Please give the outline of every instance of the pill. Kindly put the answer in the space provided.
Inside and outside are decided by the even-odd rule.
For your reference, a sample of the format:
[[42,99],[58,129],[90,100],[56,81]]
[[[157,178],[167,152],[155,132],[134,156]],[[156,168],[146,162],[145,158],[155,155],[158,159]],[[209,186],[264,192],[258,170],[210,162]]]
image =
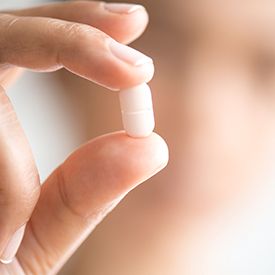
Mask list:
[[149,136],[153,132],[155,125],[153,108],[151,91],[149,87],[146,83],[127,89],[119,91],[119,97],[122,116],[123,125],[126,132],[129,136],[136,138],[140,138]]

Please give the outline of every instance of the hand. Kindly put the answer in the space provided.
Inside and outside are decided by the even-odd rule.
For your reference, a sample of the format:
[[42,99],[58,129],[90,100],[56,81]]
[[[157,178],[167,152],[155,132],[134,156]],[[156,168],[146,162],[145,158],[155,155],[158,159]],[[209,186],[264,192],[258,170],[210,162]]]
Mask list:
[[[148,17],[143,7],[105,5],[101,2],[82,2],[58,3],[30,9],[0,13],[0,82],[2,86],[0,96],[0,230],[0,262],[0,274],[51,274],[57,272],[74,251],[102,219],[130,190],[156,173],[166,166],[168,159],[168,151],[165,143],[156,133],[145,139],[131,139],[123,132],[112,133],[95,139],[82,146],[54,171],[41,187],[37,171],[30,148],[3,87],[7,86],[18,72],[18,67],[32,69],[38,71],[52,71],[64,67],[76,74],[114,90],[135,85],[142,82],[149,81],[152,77],[154,68],[150,58],[119,43],[127,43],[138,37],[147,25]],[[16,258],[12,261],[16,253]]]

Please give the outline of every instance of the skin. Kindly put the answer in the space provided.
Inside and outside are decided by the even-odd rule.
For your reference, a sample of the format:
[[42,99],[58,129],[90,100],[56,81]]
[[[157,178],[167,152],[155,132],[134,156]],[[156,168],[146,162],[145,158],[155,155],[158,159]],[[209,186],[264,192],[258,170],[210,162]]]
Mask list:
[[[155,93],[155,107],[159,131],[168,140],[171,153],[170,165],[163,173],[152,179],[150,183],[132,193],[108,219],[103,222],[74,258],[75,266],[68,271],[64,270],[65,274],[84,274],[91,273],[99,275],[182,274],[194,275],[255,274],[255,266],[264,258],[258,274],[273,274],[272,269],[264,271],[269,254],[260,253],[250,259],[245,257],[250,251],[257,252],[258,247],[253,247],[253,236],[248,238],[264,214],[275,194],[268,182],[274,182],[273,168],[274,150],[274,65],[272,61],[274,54],[274,4],[270,1],[231,1],[216,1],[212,0],[182,1],[178,0],[162,1],[147,0],[143,2],[150,11],[152,24],[139,46],[147,45],[146,52],[152,53],[159,71],[151,85]],[[72,216],[55,211],[60,208],[56,197],[59,191],[49,187],[40,200],[44,206],[33,219],[42,226],[36,231],[44,241],[42,247],[49,243],[54,250],[46,253],[40,250],[29,229],[18,254],[19,260],[27,271],[40,274],[49,270],[57,270],[72,252],[65,254],[81,242],[91,229],[78,221],[75,229],[62,237],[69,227],[58,229],[55,222],[49,224],[51,240],[47,239],[48,232],[43,231],[42,216],[48,227],[49,221],[62,219],[62,224],[72,220]],[[106,102],[104,93],[97,93],[96,105],[91,107],[94,113],[104,115],[107,123],[90,123],[92,136],[104,129],[116,124],[118,119],[110,116],[98,102]],[[264,252],[272,245],[270,236],[262,228],[260,241],[266,245]],[[77,202],[78,214],[82,207],[78,195],[72,200]],[[72,157],[66,166],[79,165]],[[73,182],[71,191],[74,196],[78,185]],[[48,216],[44,214],[52,204],[54,206]],[[244,231],[243,235],[234,235],[240,228]],[[93,85],[81,83],[89,91]],[[245,254],[237,253],[246,246]],[[237,257],[237,264],[232,261],[232,255]],[[20,268],[15,261],[11,268]],[[55,182],[53,175],[47,182]],[[81,197],[88,193],[85,187]],[[253,222],[246,221],[251,214]],[[67,173],[67,178],[76,178]],[[110,114],[116,111],[109,108]],[[70,79],[71,75],[62,73]],[[74,78],[76,84],[81,80]],[[242,221],[247,223],[241,228]],[[76,171],[83,171],[76,166]],[[83,233],[82,228],[89,229]]]
[[168,161],[168,149],[163,139],[155,133],[145,139],[132,139],[123,132],[117,132],[96,138],[83,145],[52,173],[41,188],[38,174],[28,142],[21,128],[4,88],[9,85],[18,73],[18,66],[38,71],[52,71],[64,68],[82,77],[114,90],[135,85],[150,80],[153,75],[153,63],[137,66],[124,62],[111,53],[108,46],[111,37],[125,44],[134,40],[143,32],[148,20],[147,12],[142,7],[130,14],[125,13],[119,14],[107,11],[104,7],[104,3],[96,2],[73,2],[71,3],[61,3],[25,10],[3,12],[0,16],[0,54],[0,82],[1,86],[0,105],[0,149],[0,202],[1,206],[0,217],[0,253],[1,257],[12,235],[23,225],[27,223],[24,238],[15,259],[9,264],[0,264],[0,274],[55,274],[105,215],[110,212],[129,191],[165,167]]
[[[274,261],[268,266],[268,259],[274,255],[273,246],[274,231],[268,231],[274,214],[274,186],[274,135],[275,110],[274,97],[275,80],[274,73],[274,21],[275,7],[273,1],[239,1],[197,0],[183,1],[179,0],[163,1],[146,0],[141,1],[148,9],[151,21],[148,31],[135,46],[143,49],[154,57],[157,72],[151,84],[157,120],[157,131],[167,139],[170,150],[170,161],[167,169],[131,194],[99,227],[79,251],[64,274],[98,274],[130,275],[150,274],[227,275],[274,274]],[[107,127],[119,127],[119,118],[107,115],[103,125],[91,123],[91,135],[101,132]],[[102,105],[94,104],[91,109],[93,115],[102,113]],[[98,94],[96,103],[106,98],[103,94]],[[110,114],[116,113],[116,107],[108,109]],[[98,89],[86,83],[86,89]],[[258,239],[264,245],[263,249],[256,243]]]

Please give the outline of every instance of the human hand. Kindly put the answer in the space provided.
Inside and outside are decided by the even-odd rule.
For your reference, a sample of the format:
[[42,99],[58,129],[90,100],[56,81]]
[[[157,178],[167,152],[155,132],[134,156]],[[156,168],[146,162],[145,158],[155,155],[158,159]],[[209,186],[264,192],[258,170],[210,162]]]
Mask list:
[[[151,80],[154,68],[150,58],[115,41],[112,38],[122,43],[127,43],[138,37],[143,31],[147,23],[148,16],[142,7],[125,5],[121,6],[107,5],[101,2],[78,2],[52,4],[30,9],[0,13],[0,84],[2,85],[0,97],[0,152],[0,206],[0,255],[1,260],[0,273],[17,274],[43,274],[56,273],[80,244],[102,219],[130,190],[159,171],[167,164],[168,152],[165,142],[156,134],[144,139],[131,139],[123,132],[112,133],[95,139],[82,146],[52,173],[41,188],[37,171],[30,148],[11,104],[4,90],[17,73],[19,67],[40,71],[53,71],[63,67],[82,77],[114,90],[132,86]],[[16,258],[9,264],[5,264],[13,259],[21,242]]]

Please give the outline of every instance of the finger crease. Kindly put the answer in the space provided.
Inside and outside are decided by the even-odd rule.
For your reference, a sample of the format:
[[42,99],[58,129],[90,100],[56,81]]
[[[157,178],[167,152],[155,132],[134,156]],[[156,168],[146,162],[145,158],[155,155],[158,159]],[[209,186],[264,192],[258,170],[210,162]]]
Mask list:
[[73,208],[69,202],[69,198],[66,191],[65,182],[64,176],[61,168],[58,168],[56,172],[57,174],[57,186],[60,198],[62,203],[69,212],[75,216],[82,219],[85,219],[85,217],[80,214]]
[[7,32],[8,31],[21,19],[18,17],[14,17],[13,19],[8,21],[8,23],[6,27]]

